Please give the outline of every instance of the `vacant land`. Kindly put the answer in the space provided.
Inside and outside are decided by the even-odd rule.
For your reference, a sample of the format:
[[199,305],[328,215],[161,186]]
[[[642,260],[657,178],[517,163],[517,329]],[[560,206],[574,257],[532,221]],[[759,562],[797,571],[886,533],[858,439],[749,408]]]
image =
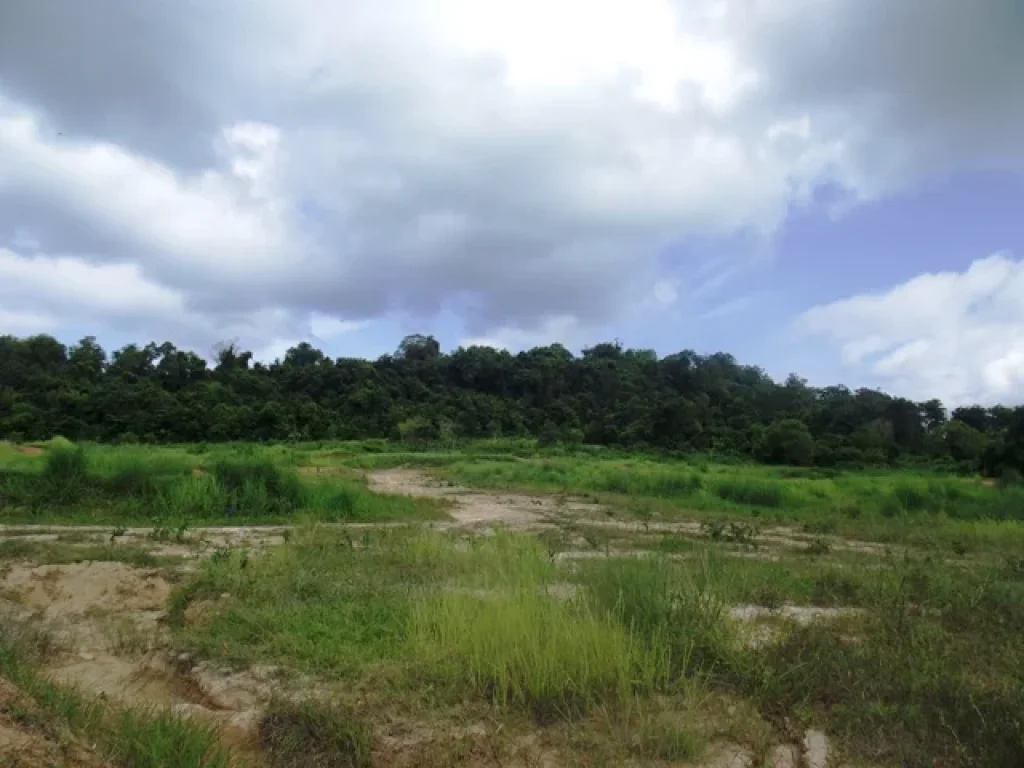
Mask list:
[[1024,752],[1024,490],[972,478],[907,472],[843,473],[669,460],[585,450],[567,454],[520,443],[490,443],[434,453],[376,442],[283,446],[80,447],[59,440],[34,446],[0,445],[0,764],[28,766],[564,766],[1020,766]]

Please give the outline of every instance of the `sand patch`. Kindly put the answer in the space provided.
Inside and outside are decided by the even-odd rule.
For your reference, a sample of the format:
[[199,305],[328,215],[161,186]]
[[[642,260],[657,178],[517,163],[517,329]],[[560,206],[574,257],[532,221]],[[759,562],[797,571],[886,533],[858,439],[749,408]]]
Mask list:
[[404,469],[391,469],[366,474],[370,490],[380,493],[447,499],[453,504],[450,513],[454,523],[449,525],[441,524],[438,528],[457,527],[484,529],[498,526],[523,530],[541,530],[554,527],[558,519],[594,513],[595,505],[571,499],[521,494],[472,491],[448,482],[441,482],[418,470]]

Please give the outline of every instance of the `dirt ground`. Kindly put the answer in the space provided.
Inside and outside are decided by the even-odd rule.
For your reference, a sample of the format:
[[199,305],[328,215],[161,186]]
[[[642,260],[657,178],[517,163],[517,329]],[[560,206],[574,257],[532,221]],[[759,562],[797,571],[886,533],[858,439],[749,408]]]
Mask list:
[[[181,557],[181,564],[161,569],[138,568],[119,562],[86,562],[44,566],[24,561],[0,563],[0,607],[20,619],[36,622],[50,630],[58,645],[44,669],[52,680],[129,705],[167,707],[222,727],[226,741],[244,754],[255,749],[255,731],[267,701],[285,691],[276,669],[256,667],[233,672],[174,653],[163,621],[173,581],[218,548],[245,546],[255,553],[285,542],[287,527],[221,527],[189,531],[182,541],[155,541],[149,529],[129,529],[116,537],[119,543],[143,547],[155,554]],[[600,506],[579,500],[508,493],[488,493],[456,487],[414,470],[402,469],[368,473],[369,488],[379,492],[450,498],[452,520],[431,525],[486,533],[498,527],[537,532],[583,524],[635,536],[664,531],[701,538],[700,525],[690,522],[644,524],[611,519]],[[0,678],[0,765],[36,767],[47,765],[99,766],[103,763],[80,744],[34,725],[23,695]],[[23,527],[0,528],[0,538],[89,545],[111,541],[110,527]],[[771,752],[771,766],[825,768],[828,749],[824,734],[809,733],[804,747],[781,745]],[[723,744],[712,750],[703,766],[707,768],[749,768],[754,756],[739,747]],[[392,764],[407,764],[410,752],[420,748],[401,732],[408,725],[395,722],[382,735],[382,744],[392,744]],[[786,548],[806,545],[807,537],[796,530],[778,528],[761,535],[767,547]],[[753,625],[763,616],[758,606],[737,606],[732,613],[738,622]],[[799,622],[830,619],[791,605],[781,614]],[[287,689],[297,696],[317,690],[316,681],[306,681]],[[601,552],[580,549],[560,553],[565,557],[601,556]],[[859,551],[873,551],[874,545],[857,542],[836,542]],[[546,757],[540,764],[557,765]],[[614,551],[616,557],[630,552]]]
[[100,768],[107,765],[84,744],[65,733],[54,732],[41,725],[42,720],[32,702],[8,681],[0,677],[0,764],[8,768],[48,768],[59,765],[71,768]]

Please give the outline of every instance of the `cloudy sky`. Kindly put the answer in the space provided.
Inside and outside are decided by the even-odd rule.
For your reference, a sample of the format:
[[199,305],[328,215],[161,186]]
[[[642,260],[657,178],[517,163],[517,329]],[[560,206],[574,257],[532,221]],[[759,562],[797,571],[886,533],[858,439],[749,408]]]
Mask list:
[[235,338],[267,360],[304,338],[335,355],[375,356],[393,350],[405,332],[434,333],[446,349],[474,342],[518,348],[559,341],[574,349],[610,338],[659,351],[727,351],[780,377],[795,370],[817,384],[841,382],[956,402],[1024,402],[1024,4],[1016,0],[118,0],[0,1],[0,334],[51,333],[68,342],[90,333],[109,346],[165,339],[207,355],[216,342]]

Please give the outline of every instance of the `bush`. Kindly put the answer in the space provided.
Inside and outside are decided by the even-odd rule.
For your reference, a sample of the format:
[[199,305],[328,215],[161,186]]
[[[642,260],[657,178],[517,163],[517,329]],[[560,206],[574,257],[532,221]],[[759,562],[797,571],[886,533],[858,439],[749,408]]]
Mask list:
[[284,469],[267,460],[221,460],[214,465],[211,473],[222,490],[227,514],[262,515],[289,514],[299,510],[305,505],[306,498],[302,481],[294,471]]
[[743,505],[777,508],[784,506],[787,500],[786,487],[776,481],[739,478],[729,478],[718,481],[715,490],[720,499]]

